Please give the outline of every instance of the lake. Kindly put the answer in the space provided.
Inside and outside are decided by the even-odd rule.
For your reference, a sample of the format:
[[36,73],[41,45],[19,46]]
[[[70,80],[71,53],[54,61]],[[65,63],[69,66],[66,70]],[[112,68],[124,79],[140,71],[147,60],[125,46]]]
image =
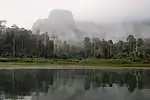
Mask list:
[[1,69],[0,72],[0,100],[150,100],[150,70],[142,69]]

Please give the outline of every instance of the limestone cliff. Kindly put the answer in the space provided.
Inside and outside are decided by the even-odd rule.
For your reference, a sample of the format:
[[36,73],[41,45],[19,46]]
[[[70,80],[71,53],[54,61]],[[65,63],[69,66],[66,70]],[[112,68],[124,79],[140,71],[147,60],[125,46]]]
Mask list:
[[127,21],[120,23],[110,23],[100,24],[92,22],[85,21],[83,22],[80,21],[80,22],[75,21],[73,16],[72,12],[71,12],[67,10],[55,9],[56,10],[52,10],[49,15],[48,18],[44,19],[40,19],[36,21],[33,25],[32,30],[34,31],[38,29],[40,29],[41,32],[47,32],[60,37],[65,40],[83,40],[84,36],[97,37],[114,40],[123,39],[122,37],[126,37],[128,34],[132,34],[137,36],[140,35],[146,37],[150,36],[149,31],[150,33],[150,20],[128,21]]

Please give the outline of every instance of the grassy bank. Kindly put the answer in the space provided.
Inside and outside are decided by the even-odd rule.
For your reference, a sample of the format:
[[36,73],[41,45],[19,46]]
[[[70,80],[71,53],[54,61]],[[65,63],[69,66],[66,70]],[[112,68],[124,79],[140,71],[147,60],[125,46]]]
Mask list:
[[30,67],[36,66],[40,67],[47,66],[51,66],[55,67],[56,66],[61,66],[59,65],[64,66],[72,65],[79,66],[92,66],[96,68],[99,67],[150,67],[150,64],[144,64],[140,62],[136,63],[138,62],[133,62],[125,60],[120,60],[108,59],[110,60],[103,59],[99,59],[93,60],[95,59],[84,60],[68,59],[64,60],[60,59],[51,60],[40,58],[0,58],[0,66],[5,67],[10,66],[8,67],[15,66],[32,66]]

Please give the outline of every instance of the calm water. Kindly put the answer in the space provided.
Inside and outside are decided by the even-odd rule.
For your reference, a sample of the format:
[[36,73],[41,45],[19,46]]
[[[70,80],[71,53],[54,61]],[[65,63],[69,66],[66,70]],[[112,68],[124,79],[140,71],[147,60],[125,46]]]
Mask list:
[[150,100],[150,70],[92,70],[88,69],[88,70],[83,69],[83,70],[79,69],[73,70],[74,69],[66,70],[68,69],[64,70],[59,69],[55,70],[47,70],[49,69],[41,70],[42,69],[36,70],[19,70],[15,69],[17,70],[0,70],[0,100],[54,100]]

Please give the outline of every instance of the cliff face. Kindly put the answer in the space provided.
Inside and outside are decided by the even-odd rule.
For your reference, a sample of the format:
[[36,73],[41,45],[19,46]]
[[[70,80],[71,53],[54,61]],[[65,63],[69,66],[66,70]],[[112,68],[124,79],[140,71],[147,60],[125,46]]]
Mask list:
[[48,18],[49,20],[51,25],[56,27],[60,27],[58,26],[63,27],[65,26],[68,27],[72,26],[73,28],[74,24],[74,20],[73,16],[71,12],[66,10],[56,10],[58,9],[51,11]]
[[32,28],[32,30],[40,29],[41,32],[46,32],[53,33],[55,35],[59,36],[64,39],[69,39],[76,38],[76,37],[73,31],[75,27],[75,23],[72,13],[70,11],[64,10],[54,9],[56,10],[51,11],[47,19],[43,19],[37,20],[34,24]]
[[82,41],[85,36],[96,37],[98,37],[108,39],[118,40],[119,39],[124,39],[121,37],[125,37],[129,34],[139,35],[145,37],[146,37],[150,36],[149,31],[150,33],[150,22],[149,20],[143,21],[142,20],[138,21],[132,21],[120,23],[99,24],[98,24],[91,22],[76,22],[73,17],[73,15],[70,11],[66,10],[54,9],[56,10],[51,11],[47,19],[40,19],[35,22],[32,29],[34,31],[38,29],[40,29],[41,32],[48,32],[60,37],[65,40],[77,40],[77,41],[82,39]]

